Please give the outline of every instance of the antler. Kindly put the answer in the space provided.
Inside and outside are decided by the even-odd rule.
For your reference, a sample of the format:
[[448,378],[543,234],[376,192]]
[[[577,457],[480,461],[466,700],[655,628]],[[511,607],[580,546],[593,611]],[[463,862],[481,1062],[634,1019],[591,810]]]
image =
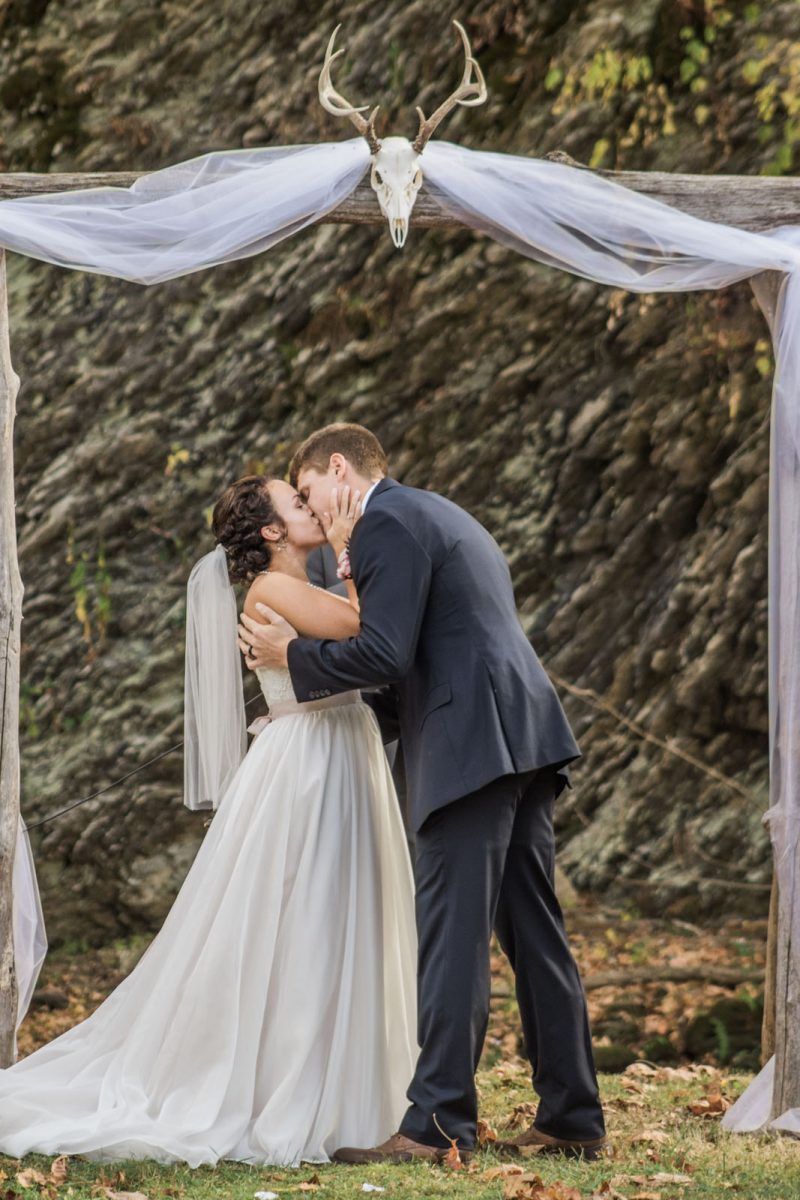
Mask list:
[[370,106],[366,105],[357,107],[350,105],[333,86],[331,79],[331,65],[344,51],[343,47],[333,53],[334,42],[341,25],[337,25],[330,38],[318,83],[318,93],[321,104],[330,113],[337,116],[349,116],[359,133],[366,138],[372,155],[379,151],[380,145],[374,130],[374,122],[379,106],[374,108],[368,119],[364,119],[360,114]]
[[[486,100],[487,92],[485,81],[479,65],[472,55],[469,39],[462,25],[457,20],[453,20],[453,24],[456,28],[463,44],[466,59],[462,80],[455,92],[435,111],[431,117],[426,119],[421,108],[417,107],[420,120],[419,130],[412,147],[417,154],[421,153],[439,123],[456,105],[475,106],[481,104]],[[473,68],[476,74],[476,80],[471,78]]]

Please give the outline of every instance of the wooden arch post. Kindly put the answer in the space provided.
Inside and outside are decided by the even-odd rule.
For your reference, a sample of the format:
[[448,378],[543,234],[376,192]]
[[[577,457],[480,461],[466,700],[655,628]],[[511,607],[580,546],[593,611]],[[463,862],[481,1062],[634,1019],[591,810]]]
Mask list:
[[[800,1109],[800,993],[798,989],[798,975],[800,971],[800,953],[794,932],[793,903],[782,903],[778,882],[777,864],[775,862],[770,900],[762,1041],[762,1057],[765,1061],[775,1054],[775,1073],[772,1096],[771,1118],[775,1118],[788,1111]],[[751,278],[751,287],[769,327],[773,342],[777,349],[777,320],[788,276],[778,271],[767,271]],[[800,494],[791,497],[800,508]]]
[[13,868],[18,833],[20,789],[19,730],[20,640],[23,585],[18,566],[16,536],[13,456],[13,436],[19,380],[11,365],[6,283],[6,262],[4,250],[0,249],[0,1068],[13,1063],[15,1048],[15,1030],[18,998],[13,939]]

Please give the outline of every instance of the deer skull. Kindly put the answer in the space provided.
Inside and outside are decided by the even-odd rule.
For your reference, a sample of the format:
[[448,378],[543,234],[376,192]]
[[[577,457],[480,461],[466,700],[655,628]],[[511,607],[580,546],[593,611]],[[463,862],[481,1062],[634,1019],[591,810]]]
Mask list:
[[387,137],[381,142],[379,151],[374,155],[370,180],[372,188],[376,193],[381,210],[388,221],[392,239],[395,246],[401,248],[406,240],[411,212],[422,181],[422,171],[418,161],[419,155],[408,140],[402,137]]
[[389,222],[390,233],[395,247],[400,248],[405,244],[410,217],[423,177],[419,159],[427,142],[442,119],[458,104],[473,106],[484,102],[487,94],[485,82],[479,66],[472,56],[467,34],[458,21],[454,22],[465,51],[465,67],[460,85],[428,119],[417,107],[420,122],[418,132],[413,144],[403,137],[387,137],[379,141],[373,125],[379,108],[374,108],[368,119],[360,114],[370,106],[353,107],[333,86],[331,78],[331,65],[344,50],[333,51],[334,42],[340,26],[336,27],[329,41],[318,85],[319,99],[326,111],[338,116],[348,116],[359,132],[367,141],[372,155],[371,186],[376,193],[381,210]]

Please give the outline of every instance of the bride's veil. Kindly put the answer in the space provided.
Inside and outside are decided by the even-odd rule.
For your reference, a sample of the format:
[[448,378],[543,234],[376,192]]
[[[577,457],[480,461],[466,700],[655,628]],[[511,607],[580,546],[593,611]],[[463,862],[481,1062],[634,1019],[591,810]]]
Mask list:
[[221,545],[194,564],[187,586],[184,726],[184,805],[193,810],[217,807],[247,748],[241,663],[237,640],[237,607],[234,591],[229,581],[225,553]]

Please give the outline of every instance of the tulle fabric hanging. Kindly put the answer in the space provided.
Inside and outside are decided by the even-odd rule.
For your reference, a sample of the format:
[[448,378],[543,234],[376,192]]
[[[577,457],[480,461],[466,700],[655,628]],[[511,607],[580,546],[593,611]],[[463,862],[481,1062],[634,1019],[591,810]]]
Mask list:
[[13,929],[15,968],[17,978],[18,1002],[16,1026],[17,1030],[27,1012],[47,949],[46,931],[35,871],[34,861],[24,823],[20,816],[13,872]]
[[193,271],[260,253],[323,217],[353,191],[369,165],[369,149],[361,138],[344,142],[216,152],[142,176],[129,188],[107,187],[0,201],[0,245],[51,263],[148,284],[164,281]]
[[241,661],[237,640],[237,609],[234,591],[229,581],[225,553],[221,545],[194,564],[188,580],[187,591],[184,716],[184,804],[192,810],[216,808],[245,754],[247,747]]

